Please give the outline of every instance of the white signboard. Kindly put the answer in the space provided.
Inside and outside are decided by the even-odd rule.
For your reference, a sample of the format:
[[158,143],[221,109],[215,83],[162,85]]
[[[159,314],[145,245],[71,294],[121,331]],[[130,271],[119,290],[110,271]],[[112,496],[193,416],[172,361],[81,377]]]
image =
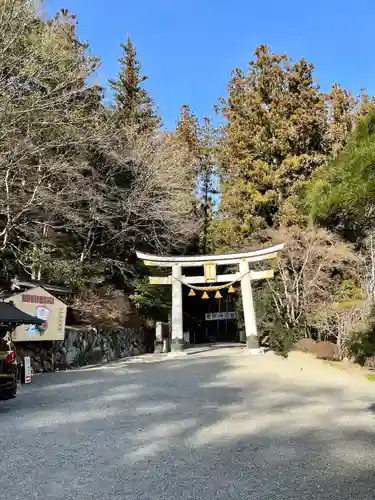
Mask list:
[[7,299],[13,301],[14,305],[22,311],[43,321],[42,326],[28,325],[19,325],[12,333],[12,342],[18,342],[41,341],[53,341],[64,340],[65,334],[65,326],[67,306],[57,298],[41,287],[34,288],[12,296]]
[[27,384],[31,382],[31,358],[29,357],[25,357],[24,360],[24,374],[25,380],[24,378],[24,383]]
[[234,319],[238,318],[236,312],[218,312],[216,313],[206,313],[205,316],[206,321],[223,320]]

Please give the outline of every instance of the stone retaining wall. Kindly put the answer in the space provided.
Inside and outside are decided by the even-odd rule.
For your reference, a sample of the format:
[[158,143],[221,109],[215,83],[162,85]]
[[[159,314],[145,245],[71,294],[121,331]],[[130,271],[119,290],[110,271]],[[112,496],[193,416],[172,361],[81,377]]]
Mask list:
[[41,373],[67,369],[90,364],[101,363],[123,358],[142,354],[151,351],[153,343],[150,333],[144,330],[139,331],[129,328],[99,329],[88,327],[82,328],[67,328],[65,334],[65,340],[58,342],[28,342],[15,344],[17,355],[20,361],[26,356],[30,356],[33,373]]

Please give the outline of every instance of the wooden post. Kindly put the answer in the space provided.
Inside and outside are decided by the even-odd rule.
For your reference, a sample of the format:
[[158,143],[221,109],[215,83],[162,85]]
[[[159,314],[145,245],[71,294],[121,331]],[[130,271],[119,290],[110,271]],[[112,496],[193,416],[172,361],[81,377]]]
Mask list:
[[162,322],[157,321],[155,327],[155,335],[154,348],[154,352],[155,354],[160,353],[163,351],[163,345],[162,326]]

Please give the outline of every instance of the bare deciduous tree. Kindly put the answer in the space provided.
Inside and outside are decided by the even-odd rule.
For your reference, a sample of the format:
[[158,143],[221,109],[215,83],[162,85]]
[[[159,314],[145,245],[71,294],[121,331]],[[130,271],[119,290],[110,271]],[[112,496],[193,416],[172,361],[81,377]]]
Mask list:
[[87,55],[86,48],[76,37],[74,16],[63,10],[53,19],[43,18],[28,1],[21,0],[0,0],[0,198],[0,248],[4,266],[13,266],[37,279],[46,273],[67,277],[95,267],[98,275],[111,267],[124,274],[130,271],[129,254],[139,245],[162,252],[183,246],[197,231],[199,224],[192,214],[190,201],[194,193],[195,182],[187,161],[188,154],[171,133],[143,134],[128,127],[120,129],[113,116],[113,110],[103,107],[101,87],[86,83],[98,67],[98,60]]
[[80,311],[81,317],[95,327],[102,327],[106,326],[113,327],[124,326],[129,318],[130,308],[129,302],[122,292],[111,287],[103,287],[99,289],[88,289],[76,296],[73,305],[74,308]]
[[78,159],[82,149],[98,140],[97,114],[99,110],[94,101],[99,98],[97,89],[85,85],[86,78],[96,69],[97,59],[84,56],[85,46],[76,41],[74,20],[67,13],[63,13],[48,21],[39,16],[34,10],[31,2],[19,0],[2,0],[0,7],[0,184],[2,195],[0,199],[0,249],[11,253],[20,260],[24,246],[33,246],[40,237],[39,224],[46,228],[54,211],[50,209],[66,197],[82,172],[82,168]]
[[[321,310],[341,301],[361,301],[360,270],[360,260],[350,246],[340,241],[338,237],[323,229],[303,229],[296,227],[287,227],[272,231],[270,235],[274,241],[284,241],[285,247],[279,258],[277,265],[278,274],[275,282],[268,281],[279,316],[284,318],[290,326],[294,326],[301,321],[310,323],[311,326],[316,322]],[[349,283],[348,290],[342,288],[345,281]]]

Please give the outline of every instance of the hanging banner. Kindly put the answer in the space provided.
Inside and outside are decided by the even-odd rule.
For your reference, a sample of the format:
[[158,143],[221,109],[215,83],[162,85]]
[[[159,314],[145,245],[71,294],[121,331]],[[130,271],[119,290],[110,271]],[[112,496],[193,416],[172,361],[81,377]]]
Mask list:
[[204,273],[205,281],[210,282],[215,282],[217,277],[216,268],[216,264],[213,262],[208,262],[204,264]]
[[205,315],[205,319],[206,321],[223,320],[227,320],[236,319],[237,317],[237,313],[235,312],[218,312],[216,313],[206,313]]

